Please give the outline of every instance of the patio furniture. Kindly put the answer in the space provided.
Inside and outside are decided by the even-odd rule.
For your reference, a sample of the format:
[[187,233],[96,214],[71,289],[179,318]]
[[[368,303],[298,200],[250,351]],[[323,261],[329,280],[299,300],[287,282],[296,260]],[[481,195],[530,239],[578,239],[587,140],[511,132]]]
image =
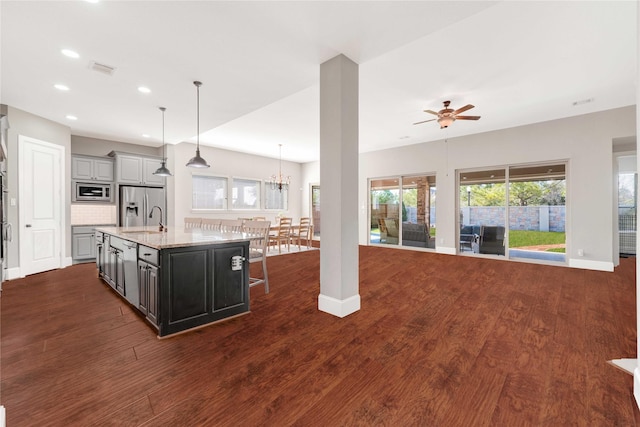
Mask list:
[[402,245],[405,246],[421,247],[425,248],[428,247],[429,235],[429,231],[425,223],[418,224],[414,223],[407,223],[402,223]]
[[461,252],[465,250],[474,251],[474,246],[476,246],[479,242],[481,227],[480,225],[463,225],[460,230],[460,238],[459,243]]
[[480,234],[479,249],[481,254],[488,254],[505,255],[504,239],[505,231],[505,226],[481,226]]
[[[399,241],[399,236],[398,219],[392,218],[385,218],[381,220],[384,224],[386,229],[386,243],[391,244],[397,244]],[[382,231],[380,236],[382,237]]]

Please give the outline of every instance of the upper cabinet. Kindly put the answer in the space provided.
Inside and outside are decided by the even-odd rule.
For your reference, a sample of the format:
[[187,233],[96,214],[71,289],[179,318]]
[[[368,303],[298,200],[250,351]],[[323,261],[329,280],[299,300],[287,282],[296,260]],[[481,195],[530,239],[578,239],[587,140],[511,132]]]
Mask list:
[[116,161],[116,181],[121,184],[148,185],[155,185],[162,186],[166,183],[164,177],[152,174],[161,166],[161,160],[158,158],[151,158],[128,154],[114,153]]
[[113,182],[114,178],[114,162],[110,159],[106,159],[82,156],[72,156],[72,179],[77,180],[94,181]]

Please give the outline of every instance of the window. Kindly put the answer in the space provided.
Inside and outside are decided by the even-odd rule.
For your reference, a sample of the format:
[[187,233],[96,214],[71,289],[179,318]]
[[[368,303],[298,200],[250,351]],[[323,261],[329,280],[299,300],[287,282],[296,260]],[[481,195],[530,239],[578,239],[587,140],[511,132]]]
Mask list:
[[192,209],[226,209],[227,189],[227,179],[221,177],[194,175],[192,177]]
[[459,253],[507,256],[512,259],[520,258],[554,262],[565,262],[566,166],[562,163],[558,164],[523,165],[496,169],[470,171],[460,171],[459,176],[459,245]]
[[240,179],[234,178],[232,182],[232,209],[237,209],[258,210],[260,207],[260,188],[261,184],[260,181],[248,179]]
[[265,187],[265,209],[278,210],[288,210],[288,187],[281,190],[274,188],[267,184]]
[[428,248],[435,249],[435,213],[436,179],[435,175],[416,175],[374,179],[370,180],[370,225],[369,242],[374,243]]

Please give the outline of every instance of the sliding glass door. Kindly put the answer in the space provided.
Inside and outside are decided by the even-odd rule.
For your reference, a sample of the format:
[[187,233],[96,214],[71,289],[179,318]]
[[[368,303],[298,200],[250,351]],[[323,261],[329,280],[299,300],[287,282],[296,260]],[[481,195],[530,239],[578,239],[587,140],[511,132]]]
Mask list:
[[509,168],[509,252],[510,258],[521,258],[565,262],[566,237],[565,230],[566,173],[564,164],[550,164],[537,166],[521,166]]
[[387,179],[374,179],[370,181],[370,242],[389,245],[398,245],[400,237],[399,233],[400,211],[400,190],[398,178],[389,178]]
[[459,243],[458,252],[468,254],[482,254],[500,257],[535,259],[543,261],[565,262],[566,167],[564,163],[538,165],[516,166],[478,171],[459,171]]
[[459,252],[468,253],[476,253],[500,256],[505,256],[506,190],[504,169],[492,169],[490,170],[461,172],[459,178],[459,225]]
[[414,175],[409,176],[386,178],[376,178],[370,180],[370,193],[369,242],[375,244],[396,245],[427,248],[435,248],[435,208],[436,198],[435,175]]

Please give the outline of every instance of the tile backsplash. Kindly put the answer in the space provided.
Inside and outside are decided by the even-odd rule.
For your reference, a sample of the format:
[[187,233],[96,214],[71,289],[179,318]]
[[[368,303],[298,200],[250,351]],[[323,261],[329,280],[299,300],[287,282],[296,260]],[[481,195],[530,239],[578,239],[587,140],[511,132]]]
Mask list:
[[116,206],[114,205],[82,204],[71,204],[71,225],[99,225],[116,224],[117,221]]

